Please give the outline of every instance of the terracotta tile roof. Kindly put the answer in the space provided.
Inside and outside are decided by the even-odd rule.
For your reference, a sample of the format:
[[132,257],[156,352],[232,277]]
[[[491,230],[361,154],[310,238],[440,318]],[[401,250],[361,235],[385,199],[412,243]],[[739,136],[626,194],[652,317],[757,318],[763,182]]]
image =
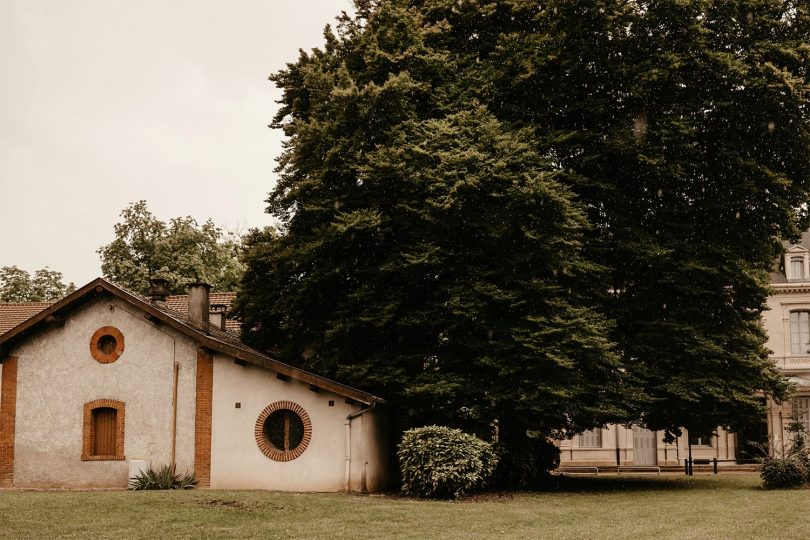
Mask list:
[[[210,292],[209,302],[211,306],[218,305],[222,305],[226,306],[226,312],[230,312],[231,303],[236,299],[236,292]],[[188,295],[172,295],[167,297],[166,304],[169,309],[185,314],[188,312]],[[241,332],[241,324],[239,320],[230,318],[226,318],[226,331],[238,334]]]
[[4,333],[53,304],[53,302],[28,302],[24,303],[0,303],[0,334]]
[[[0,303],[0,335],[16,326],[54,303],[54,301],[47,302],[5,303]],[[182,315],[186,316],[188,312],[188,295],[172,295],[167,297],[167,308]],[[209,301],[212,306],[216,304],[223,305],[230,311],[230,306],[236,297],[236,292],[212,292]],[[239,336],[241,330],[241,323],[238,319],[226,318],[226,332]],[[131,291],[126,291],[148,302],[148,298]]]
[[97,278],[66,297],[52,304],[45,304],[45,308],[4,333],[0,333],[0,348],[23,340],[43,326],[48,324],[51,317],[59,318],[67,314],[76,306],[104,294],[110,294],[144,311],[149,318],[156,318],[195,340],[201,346],[230,356],[239,361],[256,365],[309,384],[370,405],[377,403],[385,403],[384,399],[282,362],[274,358],[271,352],[258,351],[241,342],[240,337],[232,332],[222,331],[210,324],[204,327],[199,323],[188,319],[187,314],[166,306],[158,306],[151,304],[148,298],[111,283],[101,278]]

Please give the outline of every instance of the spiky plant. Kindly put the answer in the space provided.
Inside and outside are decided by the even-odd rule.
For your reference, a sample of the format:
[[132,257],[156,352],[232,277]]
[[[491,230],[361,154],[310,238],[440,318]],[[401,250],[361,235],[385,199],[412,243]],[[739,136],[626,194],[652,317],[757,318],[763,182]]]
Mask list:
[[156,470],[151,467],[145,471],[142,471],[129,481],[129,488],[133,490],[165,490],[188,489],[194,488],[197,483],[194,473],[187,473],[182,476],[176,472],[174,465],[165,465]]

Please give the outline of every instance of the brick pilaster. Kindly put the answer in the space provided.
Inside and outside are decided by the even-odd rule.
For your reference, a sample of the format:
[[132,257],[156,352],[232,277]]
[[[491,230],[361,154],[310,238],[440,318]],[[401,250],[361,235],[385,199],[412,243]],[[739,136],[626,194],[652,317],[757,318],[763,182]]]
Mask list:
[[2,382],[0,386],[0,487],[13,487],[14,455],[16,412],[17,378],[17,357],[10,356],[2,359]]
[[205,349],[199,348],[197,355],[196,378],[195,436],[194,472],[198,482],[198,487],[210,487],[211,449],[213,380],[213,354]]

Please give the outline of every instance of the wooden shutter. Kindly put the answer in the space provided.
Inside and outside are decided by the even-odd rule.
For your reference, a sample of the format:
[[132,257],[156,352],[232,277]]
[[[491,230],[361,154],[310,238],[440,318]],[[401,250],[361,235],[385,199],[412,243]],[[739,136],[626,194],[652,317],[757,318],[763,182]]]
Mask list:
[[101,407],[93,410],[93,442],[93,455],[100,456],[109,456],[116,455],[116,442],[117,412],[114,408]]

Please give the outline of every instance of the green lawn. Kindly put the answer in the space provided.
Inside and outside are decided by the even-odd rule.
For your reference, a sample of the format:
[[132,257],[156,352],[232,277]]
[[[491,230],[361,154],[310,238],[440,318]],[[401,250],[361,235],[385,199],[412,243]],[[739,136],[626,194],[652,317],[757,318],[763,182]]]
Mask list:
[[466,539],[471,538],[681,538],[807,538],[807,517],[810,510],[810,490],[766,491],[759,488],[756,474],[730,474],[716,476],[610,477],[566,479],[556,492],[489,494],[454,502],[420,501],[388,495],[296,494],[249,491],[121,492],[36,492],[0,491],[0,537],[17,538],[179,538],[414,538]]

